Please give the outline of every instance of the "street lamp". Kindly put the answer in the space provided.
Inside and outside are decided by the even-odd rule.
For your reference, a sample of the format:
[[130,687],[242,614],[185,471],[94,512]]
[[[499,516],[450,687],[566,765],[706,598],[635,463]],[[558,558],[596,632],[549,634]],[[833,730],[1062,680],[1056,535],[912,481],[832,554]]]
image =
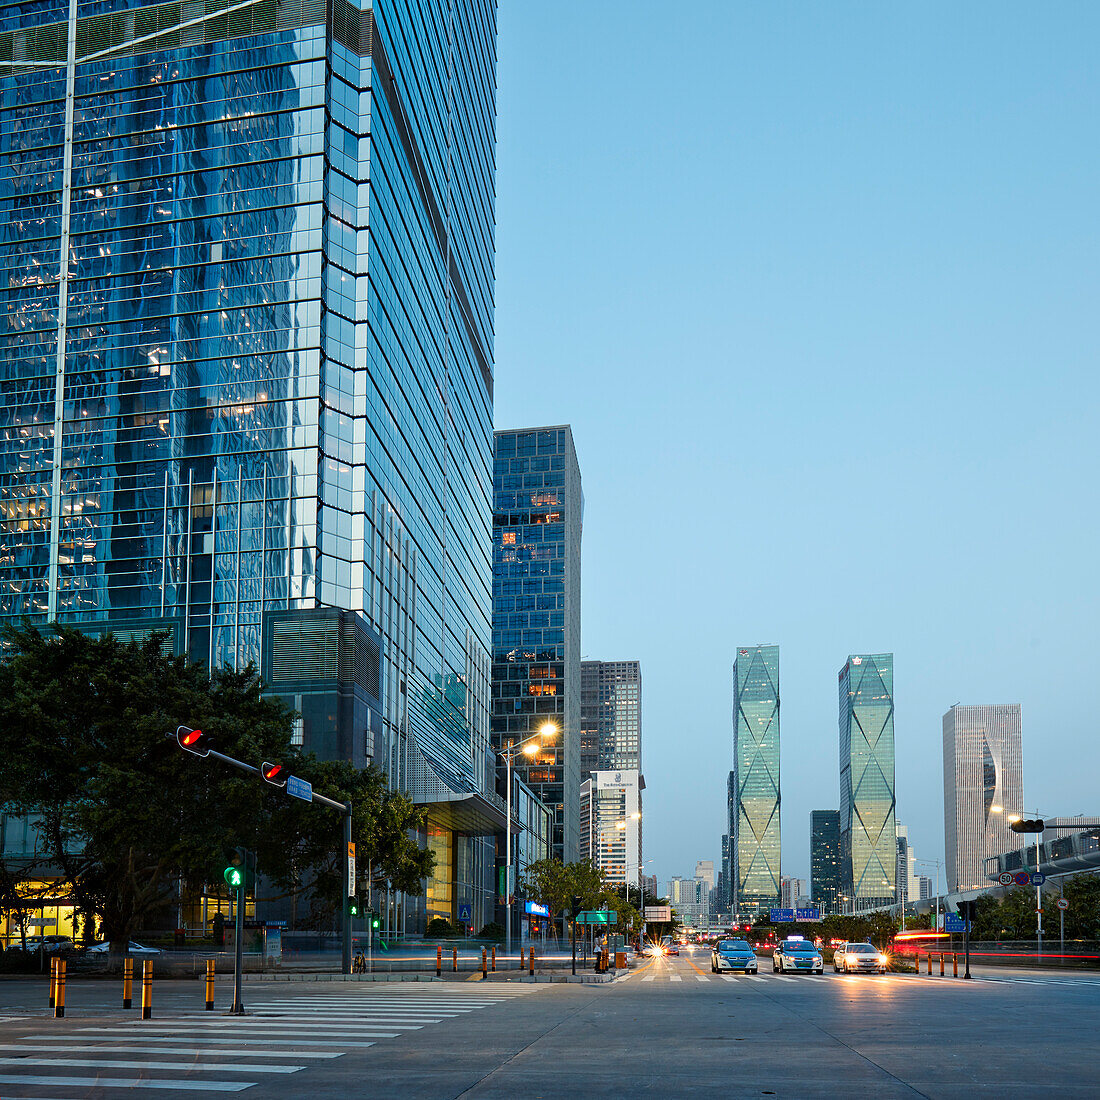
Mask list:
[[[1037,883],[1036,888],[1037,943],[1037,955],[1042,957],[1042,912],[1041,885]],[[1035,833],[1035,857],[1036,863],[1035,870],[1037,876],[1040,872],[1040,847],[1042,832],[1037,829]],[[1009,817],[1010,827],[1024,820],[1022,814],[1015,814]],[[1026,811],[1034,814],[1041,826],[1043,815],[1037,811]],[[1025,843],[1024,849],[1025,853],[1027,847]],[[1031,831],[1030,827],[1025,831]],[[1032,822],[1028,822],[1029,827]]]
[[557,732],[556,723],[547,720],[541,727],[539,732],[516,744],[510,739],[506,748],[498,751],[498,755],[502,756],[506,763],[506,817],[505,890],[506,932],[506,955],[511,953],[512,927],[511,919],[512,897],[511,828],[512,767],[515,760],[520,752],[529,757],[535,756],[541,748],[539,741],[554,736]]

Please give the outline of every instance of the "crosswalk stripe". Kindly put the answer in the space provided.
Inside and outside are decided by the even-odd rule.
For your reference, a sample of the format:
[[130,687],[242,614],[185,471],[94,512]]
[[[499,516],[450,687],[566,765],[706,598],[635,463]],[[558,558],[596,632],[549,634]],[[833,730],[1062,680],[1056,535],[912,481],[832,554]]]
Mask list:
[[46,1086],[54,1088],[113,1089],[140,1088],[144,1089],[233,1092],[242,1091],[253,1086],[257,1082],[241,1081],[200,1081],[180,1079],[104,1078],[97,1075],[89,1076],[23,1075],[0,1075],[0,1084],[27,1086]]
[[719,976],[725,981],[730,982],[736,982],[737,980],[736,976],[723,974]]
[[59,1058],[0,1058],[0,1066],[79,1067],[83,1068],[98,1067],[109,1069],[142,1069],[231,1072],[290,1074],[298,1072],[306,1067],[296,1065],[276,1066],[261,1063],[253,1064],[204,1063],[189,1061],[160,1062],[156,1061],[120,1060],[105,1058]]
[[754,975],[747,975],[748,980],[756,982],[762,982],[766,980],[761,977]]
[[[194,1025],[194,1034],[204,1034],[207,1030],[217,1034],[284,1034],[330,1032],[337,1030],[344,1032],[354,1032],[360,1035],[375,1034],[381,1030],[404,1032],[423,1029],[425,1025],[420,1023],[414,1024],[403,1022],[386,1022],[355,1024],[342,1024],[337,1028],[318,1022],[260,1020],[239,1024],[229,1030],[219,1025]],[[133,1024],[129,1028],[111,1029],[106,1030],[125,1030],[131,1034],[142,1033],[141,1024]],[[96,1028],[79,1029],[86,1032],[98,1032],[106,1029]]]
[[710,979],[705,975],[700,974],[696,976],[696,980],[700,982],[709,982]]
[[656,975],[652,974],[648,974],[642,978],[642,982],[651,982],[655,981]]
[[[179,1055],[189,1053],[215,1057],[235,1057],[238,1052],[231,1050],[212,1050],[204,1046],[192,1043],[176,1046],[116,1045],[112,1043],[108,1049],[112,1052]],[[103,1044],[74,1044],[69,1039],[62,1048],[57,1045],[19,1043],[0,1045],[0,1051],[79,1053],[101,1052],[105,1049]],[[342,1056],[340,1052],[292,1050],[282,1049],[265,1052],[265,1057],[277,1058],[334,1059]]]
[[[302,1038],[297,1030],[263,1032],[264,1038],[245,1038],[235,1034],[232,1038],[203,1035],[200,1040],[206,1044],[231,1045],[269,1045],[271,1038],[286,1035],[294,1037],[295,1044],[299,1046],[339,1047],[368,1047],[376,1045],[372,1042],[349,1041],[343,1037],[329,1040],[313,1040]],[[356,1032],[356,1038],[389,1039],[399,1037],[400,1031],[372,1031]],[[192,1043],[194,1038],[182,1039],[174,1035],[150,1034],[142,1031],[141,1038],[150,1038],[158,1042],[173,1042]],[[133,1027],[95,1028],[81,1030],[99,1033],[120,1033],[135,1036]],[[38,1041],[54,1040],[60,1042],[72,1041],[71,1036],[36,1035],[28,1038]]]
[[682,982],[682,977],[678,974],[671,974],[669,980],[673,982]]
[[772,979],[776,981],[793,982],[794,979],[785,976],[779,975],[775,975]]

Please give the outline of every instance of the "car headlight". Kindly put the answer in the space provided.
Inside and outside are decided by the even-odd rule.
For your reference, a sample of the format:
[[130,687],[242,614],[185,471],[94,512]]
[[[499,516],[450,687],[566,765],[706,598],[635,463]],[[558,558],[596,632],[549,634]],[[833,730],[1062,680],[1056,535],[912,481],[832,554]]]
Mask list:
[[878,959],[880,965],[888,965],[889,961],[889,957],[886,955],[880,955]]

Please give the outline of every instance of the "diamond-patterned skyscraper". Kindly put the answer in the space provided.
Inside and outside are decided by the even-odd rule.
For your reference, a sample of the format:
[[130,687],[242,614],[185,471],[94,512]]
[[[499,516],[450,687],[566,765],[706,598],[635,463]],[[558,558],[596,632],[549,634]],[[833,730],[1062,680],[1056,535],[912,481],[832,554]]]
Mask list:
[[731,823],[733,864],[732,877],[732,910],[743,915],[780,904],[780,732],[779,647],[766,645],[739,649],[734,665],[735,704],[734,711],[734,763],[733,782],[736,793],[736,815]]
[[893,654],[850,656],[839,673],[840,805],[842,900],[845,909],[851,911],[894,903],[896,861]]

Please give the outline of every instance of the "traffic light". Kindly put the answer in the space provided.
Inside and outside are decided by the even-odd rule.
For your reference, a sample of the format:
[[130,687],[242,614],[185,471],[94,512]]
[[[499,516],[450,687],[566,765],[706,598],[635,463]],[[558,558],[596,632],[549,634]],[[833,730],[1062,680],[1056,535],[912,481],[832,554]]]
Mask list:
[[264,780],[273,785],[282,788],[286,786],[285,766],[281,763],[264,761],[261,767],[261,773]]
[[378,929],[380,926],[380,920],[377,914],[372,912],[370,915],[370,925],[372,929]]
[[208,736],[200,729],[195,729],[181,725],[176,730],[176,740],[181,748],[200,757],[205,757],[209,754],[210,748]]
[[583,908],[583,899],[579,896],[572,896],[572,919],[575,921]]
[[347,915],[350,917],[357,917],[360,912],[360,904],[358,896],[349,896],[347,899]]
[[255,863],[255,855],[244,847],[234,847],[228,855],[227,865],[222,873],[225,881],[231,888],[246,891],[252,887],[254,881]]
[[1045,824],[1043,819],[1018,819],[1010,823],[1010,829],[1017,833],[1040,833],[1044,831]]
[[963,900],[958,903],[958,914],[963,920],[973,921],[977,919],[977,904],[976,900]]

